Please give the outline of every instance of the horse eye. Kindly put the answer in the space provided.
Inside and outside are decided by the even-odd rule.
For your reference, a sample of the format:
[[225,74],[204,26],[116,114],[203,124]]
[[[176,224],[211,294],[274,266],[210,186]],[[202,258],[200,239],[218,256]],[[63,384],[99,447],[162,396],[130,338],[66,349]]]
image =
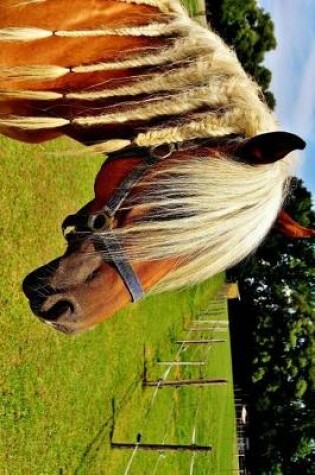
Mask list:
[[86,282],[89,282],[93,280],[93,279],[97,277],[101,274],[101,270],[100,267],[94,270],[94,271],[90,273],[86,279]]

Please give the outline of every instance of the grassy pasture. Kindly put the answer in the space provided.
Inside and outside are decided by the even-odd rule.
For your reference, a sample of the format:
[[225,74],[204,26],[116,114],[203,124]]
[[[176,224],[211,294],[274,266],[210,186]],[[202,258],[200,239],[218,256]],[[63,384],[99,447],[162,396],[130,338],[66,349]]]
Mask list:
[[[197,444],[214,445],[211,455],[198,454],[194,459],[194,475],[230,473],[234,467],[235,433],[231,367],[228,332],[214,336],[227,339],[227,343],[213,346],[210,350],[190,347],[180,356],[184,360],[208,359],[205,368],[172,369],[168,379],[195,377],[227,378],[230,384],[226,387],[166,389],[155,390],[151,388],[143,389],[142,384],[145,362],[148,379],[153,380],[162,376],[166,369],[157,365],[156,361],[173,360],[178,349],[174,340],[184,336],[183,326],[207,306],[222,284],[223,276],[218,276],[200,286],[181,292],[151,297],[130,307],[93,331],[76,337],[69,337],[55,332],[32,317],[20,289],[20,283],[26,273],[63,252],[64,245],[59,226],[64,216],[76,210],[91,198],[94,178],[103,157],[69,156],[74,144],[67,140],[59,140],[44,146],[29,146],[0,138],[0,198],[1,220],[0,229],[1,269],[0,302],[0,475],[59,475],[63,474],[106,475],[124,474],[133,453],[127,451],[111,450],[109,442],[112,432],[114,441],[135,442],[140,431],[144,443],[191,443],[196,426],[195,440]],[[150,474],[183,475],[191,473],[192,455],[185,453],[168,453],[164,458],[155,452],[137,452],[128,473],[134,475]],[[194,15],[202,10],[197,1],[186,1]],[[225,320],[227,316],[225,308],[215,318]]]
[[[91,198],[94,176],[103,158],[66,156],[73,146],[70,141],[63,140],[43,146],[27,146],[1,138],[0,147],[0,204],[1,214],[0,247],[2,251],[0,298],[0,473],[11,475],[28,474],[124,474],[131,452],[110,450],[109,437],[113,422],[113,408],[115,416],[114,440],[134,442],[140,430],[143,442],[190,443],[195,422],[197,426],[196,442],[200,444],[213,444],[214,450],[210,456],[198,455],[195,460],[195,474],[218,473],[231,467],[234,444],[232,385],[225,388],[182,389],[178,390],[161,389],[152,408],[147,412],[153,389],[143,390],[141,385],[144,361],[144,345],[149,380],[158,377],[155,361],[174,357],[176,350],[175,339],[183,335],[183,321],[207,306],[209,301],[221,284],[223,277],[219,276],[200,286],[186,291],[152,297],[130,307],[93,331],[73,338],[57,333],[39,322],[31,315],[20,289],[21,280],[28,271],[60,254],[65,247],[59,227],[63,217],[74,211]],[[204,372],[207,377],[231,377],[229,345],[211,349],[208,365]],[[191,454],[167,454],[166,458],[160,458],[156,473],[181,474],[189,473]],[[157,460],[157,453],[138,453],[129,472],[135,475],[152,473]],[[195,368],[186,371],[184,376],[198,375],[200,370]],[[198,359],[198,354],[188,353],[196,350],[189,349],[183,356]],[[172,370],[169,377],[179,377],[181,373]],[[219,318],[227,318],[224,310]],[[160,375],[165,369],[159,368]]]

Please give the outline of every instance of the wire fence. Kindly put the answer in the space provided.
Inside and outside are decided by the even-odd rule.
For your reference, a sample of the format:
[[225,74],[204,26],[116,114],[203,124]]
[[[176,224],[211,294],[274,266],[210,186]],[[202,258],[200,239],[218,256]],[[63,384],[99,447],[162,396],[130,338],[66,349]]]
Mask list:
[[[112,438],[112,448],[130,451],[123,473],[125,475],[145,473],[151,473],[155,475],[159,473],[165,473],[165,463],[170,454],[185,458],[186,473],[190,475],[210,474],[217,475],[225,473],[240,473],[236,439],[236,426],[229,432],[230,460],[225,465],[231,469],[220,468],[219,457],[220,447],[214,447],[203,426],[202,419],[208,417],[211,424],[218,424],[212,407],[212,416],[209,417],[209,404],[207,400],[212,387],[226,387],[233,391],[233,382],[224,375],[220,378],[214,377],[215,371],[211,356],[219,345],[229,345],[229,329],[227,315],[227,300],[223,290],[215,299],[211,300],[206,308],[202,311],[185,319],[183,327],[184,338],[170,342],[173,352],[171,357],[164,361],[154,359],[150,369],[159,376],[154,380],[149,380],[146,368],[142,383],[145,392],[152,391],[143,410],[143,417],[134,440],[130,442],[118,442],[114,427]],[[190,419],[192,426],[189,433],[182,435],[185,443],[178,439],[174,442],[170,443],[174,438],[171,433],[172,421],[176,419],[177,401],[181,399],[181,395],[186,391],[194,391],[191,401]],[[167,391],[171,388],[172,398],[169,399],[169,409],[161,431],[158,443],[154,441],[147,442],[146,434],[154,422],[151,417],[153,412],[157,406],[162,391]],[[139,468],[144,451],[158,454],[149,472],[139,472]],[[233,403],[229,410],[230,419],[236,424]],[[226,392],[222,392],[221,403],[227,405]],[[199,461],[199,453],[202,458],[202,469]],[[185,457],[179,453],[186,453]],[[213,471],[214,465],[218,468]]]

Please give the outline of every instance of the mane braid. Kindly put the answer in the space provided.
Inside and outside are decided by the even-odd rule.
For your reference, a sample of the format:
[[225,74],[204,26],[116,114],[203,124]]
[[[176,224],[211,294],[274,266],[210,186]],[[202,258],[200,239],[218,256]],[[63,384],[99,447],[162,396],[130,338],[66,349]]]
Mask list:
[[150,24],[144,26],[113,28],[105,28],[92,30],[64,31],[50,31],[37,28],[31,28],[11,27],[0,29],[0,41],[33,41],[45,38],[53,37],[66,38],[100,37],[103,36],[136,36],[156,37],[170,35],[187,27],[187,25],[185,21],[178,20],[173,22],[163,24],[163,23]]
[[176,64],[179,61],[200,56],[203,51],[205,55],[209,52],[208,48],[203,48],[201,41],[197,39],[195,40],[189,37],[177,39],[173,45],[165,48],[161,48],[161,51],[151,50],[145,54],[141,53],[137,55],[129,54],[128,58],[124,60],[118,60],[114,62],[107,62],[73,67],[73,72],[80,73],[89,73],[91,72],[116,70],[130,68],[136,68],[148,66],[159,66],[168,63]]
[[22,81],[32,81],[53,80],[62,77],[71,72],[71,68],[67,68],[54,65],[25,65],[27,66],[4,67],[0,69],[0,78],[4,78],[8,81],[13,81],[17,80]]
[[[128,84],[125,84],[119,87],[114,87],[106,88],[106,83],[103,83],[104,89],[92,90],[85,90],[67,93],[62,93],[46,91],[19,90],[13,91],[0,90],[0,97],[21,98],[35,100],[51,100],[64,98],[69,100],[74,99],[92,101],[121,96],[132,96],[147,93],[154,93],[160,91],[170,91],[187,87],[191,84],[193,86],[208,82],[206,75],[207,71],[211,65],[211,57],[205,56],[188,65],[189,66],[154,74],[146,74],[142,76],[136,76],[130,80]],[[110,81],[112,85],[116,81]]]
[[128,58],[116,61],[74,66],[70,68],[62,67],[55,65],[43,65],[21,66],[0,69],[0,77],[4,77],[8,80],[15,80],[17,79],[25,81],[44,80],[57,79],[71,73],[85,74],[89,73],[113,71],[118,70],[151,66],[161,66],[168,63],[176,64],[176,62],[191,60],[200,57],[203,53],[205,56],[209,54],[209,48],[203,46],[202,42],[197,39],[188,38],[177,39],[173,46],[162,48],[162,51],[155,51],[150,49],[149,53],[144,54],[142,48],[135,56],[133,52],[129,52]]

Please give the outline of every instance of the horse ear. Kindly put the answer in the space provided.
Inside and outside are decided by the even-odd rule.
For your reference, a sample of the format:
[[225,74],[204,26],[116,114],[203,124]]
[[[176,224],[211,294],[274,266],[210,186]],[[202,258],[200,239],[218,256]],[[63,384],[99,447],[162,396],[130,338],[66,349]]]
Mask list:
[[306,144],[301,138],[294,134],[285,132],[272,132],[261,134],[244,141],[234,152],[234,155],[246,163],[253,165],[268,164],[275,162],[284,158],[289,153],[297,149],[302,150],[305,148]]
[[300,238],[315,237],[315,230],[309,229],[302,226],[296,222],[283,210],[281,210],[277,218],[276,222],[276,226],[278,230],[286,236],[292,238]]

